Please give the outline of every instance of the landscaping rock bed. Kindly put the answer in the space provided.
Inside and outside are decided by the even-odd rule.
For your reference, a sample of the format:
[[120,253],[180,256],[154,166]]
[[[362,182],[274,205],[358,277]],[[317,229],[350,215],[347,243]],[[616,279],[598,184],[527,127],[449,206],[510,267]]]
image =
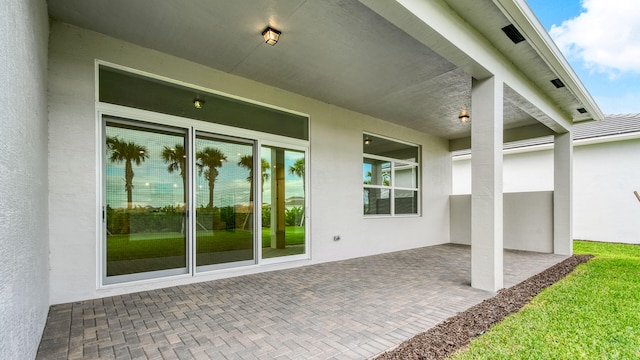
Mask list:
[[408,359],[421,360],[444,359],[459,349],[469,344],[472,339],[479,336],[508,315],[517,312],[541,291],[569,274],[578,265],[587,261],[593,257],[592,255],[573,255],[573,256],[522,282],[507,289],[501,289],[495,296],[448,319],[425,332],[406,341],[393,350],[384,353],[375,358],[375,360]]

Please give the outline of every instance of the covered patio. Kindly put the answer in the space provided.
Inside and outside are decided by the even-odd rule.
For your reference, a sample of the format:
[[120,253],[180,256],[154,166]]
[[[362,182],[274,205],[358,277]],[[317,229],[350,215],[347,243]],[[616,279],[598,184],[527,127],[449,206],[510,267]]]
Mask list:
[[[470,287],[470,246],[446,244],[372,256],[148,291],[52,306],[38,353],[37,359],[117,358],[132,359],[367,359],[387,350],[493,295],[489,292]],[[511,286],[565,259],[563,255],[504,250],[504,287]]]
[[[0,358],[31,360],[39,352],[40,358],[368,358],[572,254],[572,128],[575,123],[602,120],[603,114],[524,0],[297,0],[195,1],[187,5],[175,1],[9,0],[0,42],[2,87],[4,150],[0,157],[0,194],[7,205],[0,223],[0,323],[12,325],[0,328]],[[503,143],[549,135],[554,137],[554,192],[545,193],[543,217],[533,218],[516,210],[533,208],[532,202],[516,201],[518,209],[509,208],[503,192]],[[472,190],[464,217],[452,213],[452,151],[472,149]],[[544,234],[518,225],[505,214],[516,216],[519,223],[546,225]],[[282,34],[277,44],[266,43],[262,34],[269,28]],[[542,254],[504,252],[504,248],[550,252]],[[542,250],[513,244],[546,245]],[[464,238],[452,236],[452,230],[464,230]]]

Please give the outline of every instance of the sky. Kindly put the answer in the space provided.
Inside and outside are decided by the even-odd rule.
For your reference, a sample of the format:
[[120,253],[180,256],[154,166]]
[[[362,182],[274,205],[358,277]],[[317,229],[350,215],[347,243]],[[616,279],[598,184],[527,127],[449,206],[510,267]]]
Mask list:
[[640,113],[640,0],[526,0],[528,4],[565,56],[604,114],[619,114]]

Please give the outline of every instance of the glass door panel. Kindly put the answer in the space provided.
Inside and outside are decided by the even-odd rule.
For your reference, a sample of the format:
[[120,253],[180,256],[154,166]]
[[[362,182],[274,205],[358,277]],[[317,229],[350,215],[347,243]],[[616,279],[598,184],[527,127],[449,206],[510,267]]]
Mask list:
[[262,259],[302,254],[306,254],[305,217],[305,152],[277,147],[264,146],[261,148],[262,168]]
[[217,266],[221,264],[255,262],[254,251],[254,220],[253,201],[254,197],[253,180],[253,143],[202,134],[198,134],[195,141],[196,167],[196,222],[195,226],[196,242],[196,263],[199,271],[219,267],[226,267],[230,265]]
[[[105,118],[105,204],[106,240],[105,249],[106,283],[146,278],[165,275],[187,273],[187,230],[185,214],[187,187],[185,176],[187,169],[185,150],[186,146],[186,131],[158,127],[150,128],[135,126],[125,120],[113,118]],[[163,271],[160,275],[143,274],[144,273]],[[117,278],[125,274],[125,278]]]

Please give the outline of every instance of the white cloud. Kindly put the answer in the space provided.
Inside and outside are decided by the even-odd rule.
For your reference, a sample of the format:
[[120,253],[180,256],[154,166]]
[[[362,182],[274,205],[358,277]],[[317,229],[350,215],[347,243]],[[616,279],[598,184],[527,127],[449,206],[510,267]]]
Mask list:
[[578,17],[565,21],[559,26],[553,25],[550,31],[551,36],[559,47],[568,58],[583,61],[589,70],[608,74],[611,78],[616,77],[626,72],[640,73],[640,20],[640,2],[631,0],[582,0],[584,10]]

